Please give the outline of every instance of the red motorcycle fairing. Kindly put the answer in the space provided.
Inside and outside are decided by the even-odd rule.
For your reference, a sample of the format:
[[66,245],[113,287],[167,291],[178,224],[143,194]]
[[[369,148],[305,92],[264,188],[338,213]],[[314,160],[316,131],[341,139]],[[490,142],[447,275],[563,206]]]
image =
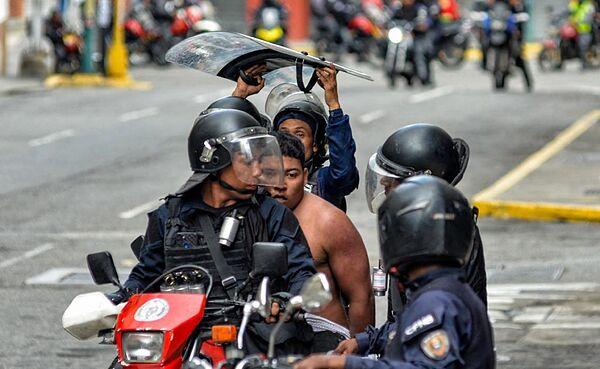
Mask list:
[[560,37],[563,39],[573,39],[577,38],[577,31],[575,27],[571,24],[567,23],[560,27]]
[[[183,351],[192,333],[201,321],[203,317],[206,303],[206,294],[158,293],[133,295],[118,316],[115,328],[115,339],[119,360],[124,368],[140,369],[171,368],[181,368]],[[123,333],[132,331],[143,332],[152,331],[164,333],[162,356],[159,362],[154,364],[146,363],[124,363],[125,355],[122,348]]]

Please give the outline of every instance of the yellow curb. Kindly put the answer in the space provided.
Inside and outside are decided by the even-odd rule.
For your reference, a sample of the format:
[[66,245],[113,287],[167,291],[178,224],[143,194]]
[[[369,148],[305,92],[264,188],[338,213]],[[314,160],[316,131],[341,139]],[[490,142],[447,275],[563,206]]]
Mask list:
[[[538,55],[541,51],[544,46],[540,43],[525,43],[523,46],[523,54],[525,59],[530,60],[536,59]],[[480,49],[476,48],[470,48],[465,51],[465,60],[473,62],[481,61],[482,57],[482,53]]]
[[507,201],[491,200],[480,200],[473,203],[478,207],[480,216],[487,216],[506,219],[512,218],[535,221],[555,221],[578,222],[600,222],[600,207],[590,206],[582,206],[571,204],[538,203]]
[[45,79],[44,85],[48,88],[73,87],[107,87],[138,90],[150,90],[152,86],[151,82],[136,81],[128,77],[124,78],[112,78],[106,77],[96,74],[82,74],[66,75],[54,74]]

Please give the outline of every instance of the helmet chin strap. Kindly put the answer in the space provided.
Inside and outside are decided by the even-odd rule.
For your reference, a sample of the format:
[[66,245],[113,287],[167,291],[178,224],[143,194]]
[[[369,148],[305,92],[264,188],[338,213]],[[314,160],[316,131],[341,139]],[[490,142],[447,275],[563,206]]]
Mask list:
[[242,195],[250,195],[255,193],[257,191],[253,190],[241,189],[236,188],[228,183],[224,181],[220,178],[216,176],[215,176],[217,181],[221,187],[222,187],[228,190],[233,191]]

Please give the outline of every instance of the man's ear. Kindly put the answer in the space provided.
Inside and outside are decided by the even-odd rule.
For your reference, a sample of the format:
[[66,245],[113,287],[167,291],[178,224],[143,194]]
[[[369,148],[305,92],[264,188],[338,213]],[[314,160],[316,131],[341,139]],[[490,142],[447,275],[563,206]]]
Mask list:
[[303,184],[305,185],[307,184],[308,176],[308,169],[306,168],[304,168],[303,173]]
[[312,148],[313,152],[314,153],[316,154],[317,153],[319,148],[318,147],[316,144],[313,144]]

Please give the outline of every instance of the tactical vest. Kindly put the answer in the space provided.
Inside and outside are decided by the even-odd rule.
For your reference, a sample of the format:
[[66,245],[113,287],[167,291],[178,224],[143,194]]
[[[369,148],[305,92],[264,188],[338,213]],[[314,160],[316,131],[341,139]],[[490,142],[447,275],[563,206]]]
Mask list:
[[[221,283],[221,279],[211,255],[199,221],[198,212],[204,211],[200,209],[195,209],[196,213],[192,212],[183,219],[181,215],[181,207],[186,198],[178,197],[169,197],[165,204],[168,210],[168,218],[165,223],[164,238],[164,248],[165,270],[187,264],[197,265],[206,268],[211,274],[213,278],[213,289],[210,297],[218,299],[228,297]],[[236,208],[237,216],[241,219],[234,243],[229,246],[218,245],[222,251],[226,261],[232,270],[238,284],[248,279],[251,265],[251,249],[254,242],[269,241],[266,223],[260,213],[257,201],[253,197],[252,201],[244,201],[227,208],[227,212],[219,216],[208,211],[204,212],[210,216],[216,236],[218,235],[224,218]]]
[[[459,368],[468,369],[495,369],[495,355],[493,351],[493,341],[492,330],[485,309],[481,309],[477,307],[481,302],[477,296],[471,291],[465,283],[460,281],[453,275],[437,278],[413,293],[411,300],[415,301],[425,292],[437,290],[447,292],[455,296],[464,303],[470,314],[472,322],[470,343],[461,351],[461,355],[465,362],[464,366],[459,366]],[[385,357],[395,360],[405,361],[404,348],[402,341],[402,330],[405,329],[401,314],[397,326],[399,330],[392,340],[389,341],[385,351]],[[410,303],[406,308],[406,310],[410,309]]]

